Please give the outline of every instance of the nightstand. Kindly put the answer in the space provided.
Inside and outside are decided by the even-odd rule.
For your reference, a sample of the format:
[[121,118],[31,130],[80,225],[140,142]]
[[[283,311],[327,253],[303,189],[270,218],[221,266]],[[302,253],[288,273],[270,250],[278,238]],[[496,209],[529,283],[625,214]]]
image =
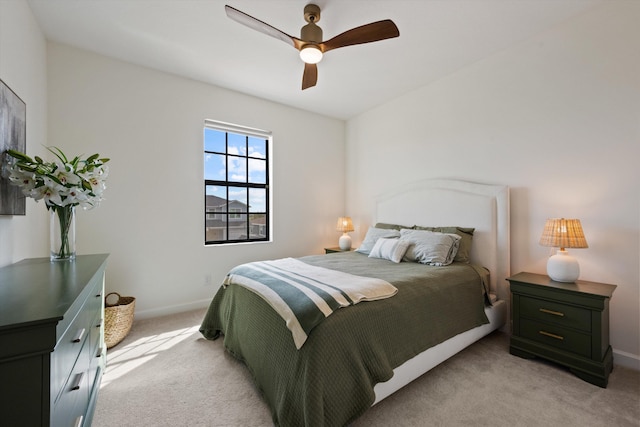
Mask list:
[[350,250],[346,251],[341,250],[339,247],[330,247],[328,248],[324,248],[325,252],[325,254],[340,252],[344,252],[353,251],[356,249],[352,248]]
[[609,301],[616,287],[615,285],[578,280],[574,283],[555,282],[545,275],[522,272],[509,278],[512,297],[513,332],[510,341],[510,354],[526,358],[540,357],[568,367],[572,373],[586,381],[604,388],[607,384],[609,375],[613,367],[612,349],[609,343]]

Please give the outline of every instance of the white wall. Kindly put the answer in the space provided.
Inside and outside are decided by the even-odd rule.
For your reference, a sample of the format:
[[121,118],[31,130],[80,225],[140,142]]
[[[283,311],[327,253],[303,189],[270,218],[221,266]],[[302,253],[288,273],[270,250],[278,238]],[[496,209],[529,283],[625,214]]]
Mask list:
[[347,124],[347,211],[360,227],[353,235],[354,243],[360,240],[373,220],[371,207],[376,196],[406,183],[433,177],[451,177],[484,182],[506,184],[511,187],[511,270],[545,273],[549,249],[537,245],[546,218],[559,216],[581,218],[589,248],[571,251],[581,264],[581,279],[617,284],[611,303],[611,342],[615,352],[615,362],[640,367],[640,277],[640,167],[640,2],[614,2],[606,4],[516,46],[463,69],[452,75],[351,120]]
[[[618,284],[611,303],[612,339],[616,359],[638,364],[640,349],[640,216],[638,159],[640,155],[640,9],[635,2],[609,2],[594,11],[347,122],[346,209],[343,182],[344,123],[59,45],[47,45],[25,1],[0,1],[0,77],[27,103],[27,153],[43,155],[43,145],[55,145],[76,154],[99,152],[113,159],[105,202],[99,209],[78,214],[78,249],[80,253],[111,252],[106,288],[137,297],[138,315],[144,316],[183,309],[208,302],[227,270],[239,262],[321,252],[323,246],[336,245],[335,217],[346,212],[354,217],[357,229],[352,235],[356,245],[372,219],[371,205],[375,196],[405,183],[431,177],[453,177],[507,184],[512,187],[512,271],[528,270],[543,273],[548,250],[536,244],[547,216],[581,217],[590,248],[572,251],[581,263],[582,279]],[[270,130],[274,132],[274,243],[204,248],[202,241],[202,123],[205,117]],[[27,200],[27,216],[0,216],[0,267],[26,257],[47,256],[48,228],[45,205]],[[213,286],[203,286],[205,276],[211,274]]]
[[[136,297],[136,314],[139,318],[208,304],[229,269],[237,264],[254,260],[323,253],[323,246],[335,246],[339,235],[335,230],[335,220],[344,210],[344,122],[312,114],[208,85],[111,59],[64,45],[48,44],[49,89],[49,143],[70,153],[90,155],[96,152],[111,159],[105,200],[99,208],[78,214],[77,253],[110,253],[106,284],[107,290]],[[203,124],[206,118],[273,131],[273,243],[204,247]],[[212,285],[204,286],[206,275],[211,277]]]
[[[46,55],[46,41],[25,1],[0,1],[0,79],[8,86],[25,102],[27,117],[26,141],[27,153],[31,155],[42,155],[44,150],[43,145],[47,144],[47,130]],[[28,257],[48,256],[48,218],[46,209],[43,203],[36,203],[29,198],[26,202],[26,216],[0,216],[0,266],[4,266]]]

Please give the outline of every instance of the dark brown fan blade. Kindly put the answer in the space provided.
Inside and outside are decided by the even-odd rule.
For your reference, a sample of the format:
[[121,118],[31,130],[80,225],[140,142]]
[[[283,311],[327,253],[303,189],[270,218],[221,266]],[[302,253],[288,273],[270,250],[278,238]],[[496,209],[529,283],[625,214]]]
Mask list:
[[303,46],[303,41],[297,38],[287,34],[280,30],[266,23],[251,16],[228,5],[225,5],[225,10],[228,17],[233,20],[255,30],[283,41],[288,44],[299,50]]
[[378,41],[399,36],[399,31],[397,27],[392,21],[387,19],[364,25],[344,32],[321,44],[321,47],[324,52],[334,49],[342,47]]
[[311,64],[305,63],[305,65],[302,83],[302,90],[315,86],[317,82],[317,64]]

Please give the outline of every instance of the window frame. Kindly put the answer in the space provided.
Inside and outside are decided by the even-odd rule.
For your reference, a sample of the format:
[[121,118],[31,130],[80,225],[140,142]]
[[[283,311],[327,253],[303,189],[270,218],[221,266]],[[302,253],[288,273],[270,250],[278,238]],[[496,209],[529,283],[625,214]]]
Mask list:
[[[204,124],[203,133],[203,139],[204,223],[204,242],[205,246],[247,243],[272,242],[272,229],[271,225],[272,217],[272,188],[271,184],[272,132],[207,119]],[[224,156],[225,166],[225,179],[207,179],[206,161],[208,155]],[[213,130],[224,133],[224,152],[207,150],[206,141],[207,128]],[[250,182],[250,165],[253,160],[265,161],[264,183],[256,182]],[[264,190],[265,196],[264,211],[251,212],[250,199],[251,189]],[[230,159],[244,161],[245,172],[244,181],[235,181],[230,178]],[[244,154],[230,153],[229,134],[234,134],[244,137],[245,150]],[[264,157],[252,156],[249,152],[250,138],[257,138],[264,141],[265,145]],[[246,238],[229,238],[233,228],[233,223],[244,217],[245,221]],[[226,207],[219,210],[213,206],[207,206],[207,198],[211,195],[221,199]],[[207,189],[211,186],[224,187],[225,198],[211,194],[207,194]],[[240,200],[230,197],[230,192],[232,188],[242,189],[246,194],[244,200]],[[213,220],[217,218],[207,218],[214,215],[222,219],[223,227],[208,227],[208,220]],[[216,229],[226,238],[209,238],[209,233]],[[250,218],[255,215],[264,219],[264,223],[252,223]],[[251,237],[254,230],[264,230],[264,237]],[[230,205],[238,201],[246,206],[246,211]]]

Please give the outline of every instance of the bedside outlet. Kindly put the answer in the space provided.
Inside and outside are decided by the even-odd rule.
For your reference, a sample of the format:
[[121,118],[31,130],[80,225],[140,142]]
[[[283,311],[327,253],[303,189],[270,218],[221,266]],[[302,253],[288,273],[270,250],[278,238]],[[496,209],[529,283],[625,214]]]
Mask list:
[[208,273],[204,275],[203,285],[206,286],[210,286],[212,285],[212,281],[211,274]]

